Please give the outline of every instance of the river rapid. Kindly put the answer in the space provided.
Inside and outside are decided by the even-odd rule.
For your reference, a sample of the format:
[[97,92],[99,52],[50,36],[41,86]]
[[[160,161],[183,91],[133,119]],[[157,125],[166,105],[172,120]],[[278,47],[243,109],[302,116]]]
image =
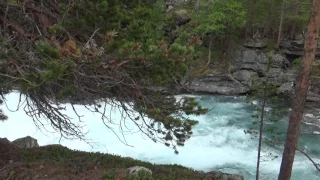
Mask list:
[[[125,133],[125,139],[131,147],[120,142],[114,134],[103,125],[99,116],[90,112],[80,105],[76,107],[79,113],[84,116],[85,130],[89,131],[86,137],[97,143],[95,143],[91,146],[80,140],[60,140],[60,136],[52,131],[48,124],[47,128],[50,132],[37,130],[30,119],[21,108],[18,112],[12,112],[7,109],[14,110],[16,108],[19,97],[19,93],[11,93],[6,96],[7,100],[7,108],[3,105],[1,107],[9,117],[9,120],[0,123],[0,137],[6,137],[11,141],[17,138],[29,135],[37,139],[40,145],[54,144],[59,143],[72,149],[96,152],[98,151],[130,157],[159,164],[179,164],[199,170],[206,171],[214,171],[218,170],[223,172],[239,174],[243,175],[246,180],[254,180],[256,164],[258,139],[252,134],[244,133],[249,129],[258,129],[258,125],[253,123],[257,118],[252,116],[258,112],[257,109],[259,102],[255,101],[248,103],[246,97],[242,97],[203,95],[195,95],[194,97],[199,100],[204,107],[213,108],[208,114],[193,117],[200,122],[194,129],[194,133],[191,139],[187,141],[184,147],[179,147],[179,155],[175,155],[172,149],[170,149],[161,144],[155,143],[140,133]],[[270,144],[264,140],[262,150],[261,175],[261,179],[266,180],[272,180],[277,179],[282,155],[284,138],[288,120],[288,113],[284,113],[275,115],[271,114],[275,109],[290,110],[288,104],[282,102],[274,104],[267,104],[267,119],[272,117],[279,121],[275,122],[266,120],[264,139],[269,140]],[[301,130],[303,134],[300,138],[298,147],[308,153],[315,161],[320,163],[320,107],[315,104],[308,104]],[[320,174],[308,159],[300,153],[297,153],[294,164],[292,180],[316,180],[320,179]],[[120,112],[110,109],[114,122],[121,117]],[[71,107],[68,104],[66,113],[75,118],[75,114],[71,112]],[[131,122],[126,125],[133,130],[137,129]],[[119,132],[118,126],[113,126],[115,131]],[[271,133],[271,130],[279,133]],[[177,96],[180,99],[183,95]]]

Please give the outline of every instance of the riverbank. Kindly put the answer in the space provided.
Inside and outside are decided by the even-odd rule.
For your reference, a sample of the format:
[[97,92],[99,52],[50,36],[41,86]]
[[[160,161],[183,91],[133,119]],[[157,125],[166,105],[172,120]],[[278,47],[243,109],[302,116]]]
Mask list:
[[[200,179],[213,180],[243,180],[242,176],[216,172],[204,172],[198,171],[178,165],[157,165],[133,159],[134,158],[124,157],[102,153],[94,153],[72,150],[60,145],[49,145],[41,147],[36,147],[23,149],[10,142],[5,139],[0,139],[0,179],[31,179],[35,180],[46,179],[56,180],[69,179],[73,179],[77,180],[84,179],[120,180],[131,180],[140,179],[144,180],[157,179],[169,180],[173,179],[178,180],[196,180]],[[152,174],[144,175],[139,174],[135,175],[131,172],[131,169],[143,167],[152,171]]]
[[[187,95],[197,99],[204,107],[213,108],[208,114],[190,117],[199,121],[199,124],[194,127],[192,137],[187,141],[183,147],[178,147],[179,155],[174,154],[173,150],[160,143],[155,143],[150,139],[139,132],[135,124],[128,120],[126,122],[123,137],[120,131],[119,125],[115,124],[109,126],[120,136],[122,143],[113,132],[104,125],[100,118],[99,114],[92,113],[81,106],[76,105],[75,107],[80,114],[84,116],[80,125],[84,126],[84,132],[89,132],[86,136],[90,142],[92,142],[93,147],[77,139],[70,140],[64,139],[60,140],[59,134],[55,133],[48,123],[44,120],[45,127],[48,131],[40,131],[36,129],[30,118],[25,113],[22,109],[16,112],[11,112],[4,108],[5,113],[11,118],[0,125],[0,137],[6,137],[11,141],[29,135],[37,139],[40,146],[52,144],[60,144],[69,148],[81,151],[96,153],[101,152],[124,157],[130,157],[141,161],[158,164],[177,164],[200,171],[208,172],[215,171],[220,171],[226,173],[243,175],[246,180],[252,180],[255,176],[255,171],[257,151],[257,144],[258,140],[249,134],[243,132],[251,128],[257,129],[257,126],[252,123],[256,120],[253,116],[256,110],[255,106],[256,102],[252,104],[247,102],[245,96],[223,96],[201,95]],[[287,114],[284,115],[279,117],[279,122],[277,123],[266,121],[266,130],[273,127],[276,132],[282,132],[278,138],[274,138],[271,134],[265,133],[267,139],[276,140],[280,138],[281,141],[275,147],[263,142],[263,164],[261,167],[261,178],[266,179],[276,179],[279,170],[283,148],[284,133],[286,129],[288,120]],[[315,142],[319,142],[319,137],[308,133],[313,131],[319,131],[316,126],[303,124],[302,127],[303,132],[309,134],[303,134],[299,143],[299,147],[307,152],[315,161],[319,162],[320,146]],[[297,152],[293,174],[293,180],[299,180],[304,178],[315,180],[319,178],[318,173],[315,169],[310,161],[303,155]],[[18,94],[12,94],[6,96],[9,108],[13,111],[16,107],[16,102],[19,98]],[[121,117],[121,112],[107,107],[108,113],[110,110],[112,119],[116,124]],[[278,110],[281,107],[289,109],[285,104],[269,104],[266,108]],[[67,104],[65,113],[69,115],[77,122],[77,116],[72,112],[72,108]],[[320,108],[313,106],[314,110],[308,112],[317,116],[314,112],[318,112]],[[176,98],[180,99],[184,95],[176,96]],[[272,152],[272,156],[268,155]]]

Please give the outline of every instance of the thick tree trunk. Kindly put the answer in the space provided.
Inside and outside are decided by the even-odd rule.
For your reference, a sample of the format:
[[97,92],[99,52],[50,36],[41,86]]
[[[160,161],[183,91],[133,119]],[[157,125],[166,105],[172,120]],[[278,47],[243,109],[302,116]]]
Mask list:
[[[293,40],[295,38],[296,28],[296,24],[297,26],[296,22],[293,22],[291,30],[291,33],[290,38]],[[299,0],[297,0],[296,3],[296,7],[294,13],[295,16],[297,16],[299,12],[300,8]]]
[[279,177],[277,178],[280,180],[290,180],[292,169],[295,153],[296,148],[299,135],[301,120],[302,122],[303,111],[306,100],[309,83],[310,76],[317,46],[317,42],[320,24],[320,0],[315,0],[314,3],[311,17],[309,23],[308,28],[308,32],[304,47],[304,53],[302,62],[300,70],[296,80],[295,97],[293,100],[292,109],[290,116],[289,125],[288,124],[287,135],[282,160]]
[[275,50],[276,50],[278,51],[280,46],[281,38],[282,26],[283,22],[284,10],[285,0],[283,0],[282,3],[281,13],[279,26],[278,33],[277,44],[276,42]]

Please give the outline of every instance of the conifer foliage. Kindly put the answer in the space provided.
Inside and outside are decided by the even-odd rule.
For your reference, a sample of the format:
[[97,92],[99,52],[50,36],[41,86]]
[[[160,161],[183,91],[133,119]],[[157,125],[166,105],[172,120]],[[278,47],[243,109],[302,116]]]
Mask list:
[[[89,110],[100,114],[107,128],[112,123],[120,124],[122,131],[130,131],[125,128],[125,123],[130,120],[136,124],[141,131],[153,140],[164,144],[172,148],[177,152],[176,146],[182,146],[192,133],[192,127],[198,122],[187,118],[182,114],[203,114],[208,110],[201,107],[198,102],[191,98],[182,98],[178,103],[172,95],[164,94],[158,91],[154,87],[172,84],[182,78],[188,67],[197,57],[192,53],[199,44],[189,43],[170,45],[168,37],[164,36],[164,1],[158,1],[154,2],[137,0],[127,1],[123,0],[45,1],[19,1],[9,0],[0,2],[0,51],[1,61],[0,74],[1,86],[5,87],[10,90],[17,90],[26,97],[26,105],[24,109],[28,115],[32,117],[37,127],[42,127],[44,119],[48,120],[54,129],[64,137],[73,137],[85,139],[85,134],[80,126],[62,112],[65,108],[64,102],[70,102],[73,108],[75,104],[82,104]],[[102,106],[100,102],[105,102],[115,108],[121,110],[123,116],[119,122],[113,122],[106,111],[106,106]],[[83,118],[79,115],[79,121]],[[125,140],[119,137],[125,144]]]

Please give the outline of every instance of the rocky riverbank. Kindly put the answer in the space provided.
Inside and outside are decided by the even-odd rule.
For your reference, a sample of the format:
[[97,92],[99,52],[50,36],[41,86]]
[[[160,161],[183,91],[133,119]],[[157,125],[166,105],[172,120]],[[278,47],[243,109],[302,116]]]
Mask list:
[[122,157],[114,155],[99,153],[82,152],[69,149],[60,145],[49,145],[39,147],[37,140],[29,136],[17,139],[11,142],[5,138],[0,138],[0,179],[34,179],[32,180],[49,179],[53,180],[74,179],[78,180],[83,179],[121,180],[132,180],[136,179],[147,180],[157,179],[194,180],[200,179],[213,180],[243,180],[243,176],[223,173],[221,172],[206,172],[197,171],[178,165],[156,165],[126,157]]
[[[249,94],[253,88],[254,82],[258,82],[263,79],[267,79],[278,88],[278,93],[287,96],[292,97],[294,89],[296,76],[300,65],[296,63],[293,59],[289,59],[282,51],[279,52],[269,51],[252,47],[251,48],[245,47],[240,47],[234,51],[230,59],[228,70],[222,71],[214,69],[209,73],[203,76],[198,77],[191,80],[185,86],[188,92],[209,93],[228,95],[242,95]],[[307,101],[320,102],[320,77],[316,76],[312,76],[311,78]],[[320,66],[315,63],[315,67]],[[261,46],[260,41],[258,46]]]

